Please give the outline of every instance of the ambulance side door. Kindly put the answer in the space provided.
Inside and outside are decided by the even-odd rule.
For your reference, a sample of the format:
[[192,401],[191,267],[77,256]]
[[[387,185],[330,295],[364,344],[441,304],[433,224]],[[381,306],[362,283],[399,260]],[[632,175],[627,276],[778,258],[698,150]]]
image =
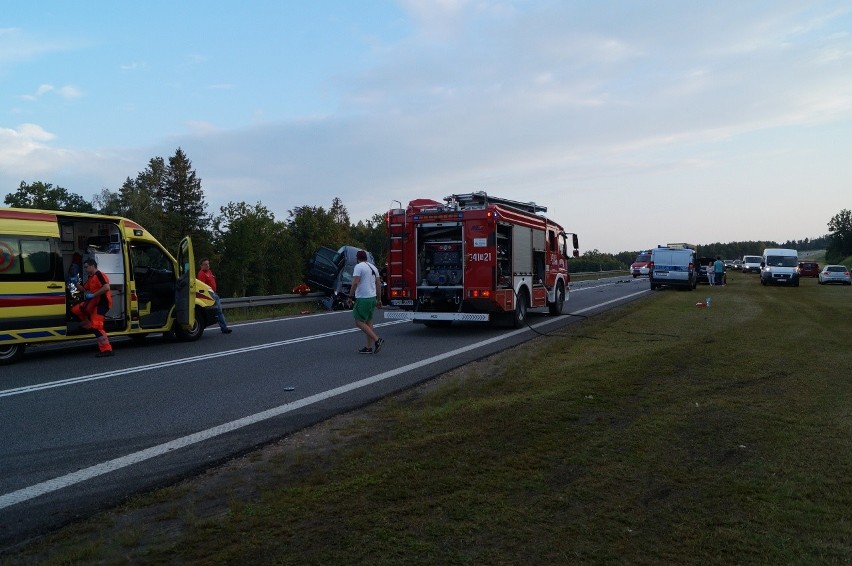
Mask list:
[[197,282],[194,271],[195,261],[191,239],[187,237],[181,241],[178,252],[178,275],[175,298],[176,310],[176,321],[186,328],[192,328],[195,323],[194,299],[197,291]]

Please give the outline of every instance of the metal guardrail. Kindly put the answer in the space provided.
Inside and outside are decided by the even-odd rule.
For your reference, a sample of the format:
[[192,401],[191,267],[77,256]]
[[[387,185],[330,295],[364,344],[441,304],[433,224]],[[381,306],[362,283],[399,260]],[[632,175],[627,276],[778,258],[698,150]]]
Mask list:
[[[224,298],[220,300],[223,309],[243,308],[269,306],[316,301],[321,300],[329,295],[323,292],[311,292],[306,294],[286,294],[263,296]],[[627,270],[614,270],[610,271],[599,271],[570,273],[572,275],[598,275],[616,273],[623,273]]]
[[321,292],[313,292],[305,294],[287,294],[263,296],[224,298],[220,300],[223,309],[242,308],[265,306],[315,301],[324,298],[328,294]]
[[606,274],[621,273],[629,273],[630,269],[621,269],[619,270],[600,271],[578,272],[571,272],[570,274],[571,276],[590,275]]

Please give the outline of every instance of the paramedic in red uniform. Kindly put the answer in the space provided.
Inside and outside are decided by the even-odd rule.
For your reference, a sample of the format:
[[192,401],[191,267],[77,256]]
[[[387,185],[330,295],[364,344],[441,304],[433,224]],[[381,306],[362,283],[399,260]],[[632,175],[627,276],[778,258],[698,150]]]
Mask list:
[[97,269],[97,262],[92,259],[86,259],[83,263],[84,269],[88,276],[87,280],[83,285],[85,292],[84,301],[72,307],[71,312],[82,321],[81,328],[92,329],[93,333],[97,340],[99,351],[95,357],[107,357],[113,355],[112,348],[104,328],[104,316],[112,306],[112,300],[108,277]]

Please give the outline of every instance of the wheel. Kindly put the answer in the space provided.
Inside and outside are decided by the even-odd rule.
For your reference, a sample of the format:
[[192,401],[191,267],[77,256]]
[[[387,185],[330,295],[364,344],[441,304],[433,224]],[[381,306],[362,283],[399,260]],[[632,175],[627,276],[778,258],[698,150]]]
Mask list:
[[549,310],[550,314],[554,316],[558,316],[562,314],[564,306],[565,300],[565,290],[562,282],[560,281],[557,285],[555,301],[549,305]]
[[8,365],[14,363],[23,355],[26,344],[12,344],[8,345],[0,346],[0,365]]
[[526,323],[528,303],[526,290],[522,289],[517,295],[516,306],[512,318],[512,324],[514,328],[521,328]]
[[176,322],[174,325],[174,331],[177,338],[181,341],[195,341],[201,338],[204,331],[204,327],[201,322],[203,319],[203,313],[200,308],[196,307],[195,321],[192,327],[188,329],[184,329],[181,325]]

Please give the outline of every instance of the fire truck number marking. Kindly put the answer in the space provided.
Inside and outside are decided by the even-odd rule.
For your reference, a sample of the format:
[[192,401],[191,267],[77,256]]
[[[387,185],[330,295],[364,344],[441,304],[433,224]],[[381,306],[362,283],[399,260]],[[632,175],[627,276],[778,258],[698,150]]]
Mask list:
[[488,262],[492,261],[492,252],[486,252],[484,253],[474,253],[470,254],[470,261]]

